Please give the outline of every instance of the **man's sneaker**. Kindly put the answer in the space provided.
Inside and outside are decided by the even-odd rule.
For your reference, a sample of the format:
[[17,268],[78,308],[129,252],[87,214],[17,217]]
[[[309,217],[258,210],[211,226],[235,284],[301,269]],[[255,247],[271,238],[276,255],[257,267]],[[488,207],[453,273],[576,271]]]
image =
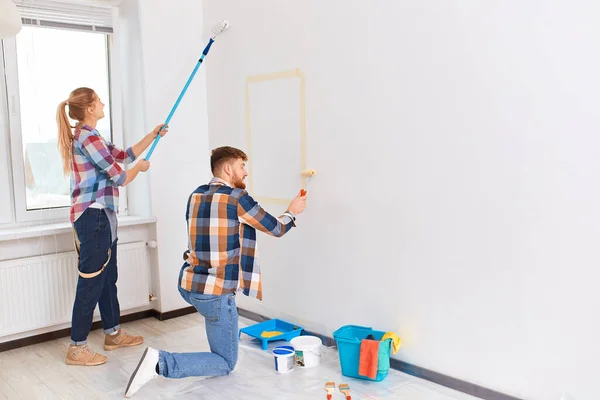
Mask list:
[[157,350],[147,347],[142,356],[128,383],[125,394],[125,397],[129,398],[139,390],[144,385],[158,376],[156,369],[159,359],[159,353]]
[[139,345],[143,343],[143,336],[131,336],[129,335],[121,329],[114,335],[107,334],[105,337],[104,349],[108,351],[116,349],[122,347],[128,347],[135,346]]
[[106,362],[107,358],[106,356],[99,354],[89,348],[87,344],[83,345],[76,346],[71,344],[68,349],[66,359],[65,361],[67,365],[95,366],[103,364]]

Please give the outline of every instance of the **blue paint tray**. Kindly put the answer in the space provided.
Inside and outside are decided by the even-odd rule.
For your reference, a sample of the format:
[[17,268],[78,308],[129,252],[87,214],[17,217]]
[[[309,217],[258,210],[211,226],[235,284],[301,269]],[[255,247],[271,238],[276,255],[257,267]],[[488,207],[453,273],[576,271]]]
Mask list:
[[[288,341],[295,337],[299,336],[303,330],[302,326],[295,325],[285,321],[277,319],[272,319],[243,328],[239,330],[239,338],[243,332],[244,333],[261,341],[263,350],[268,350],[268,341],[286,340]],[[282,332],[282,334],[268,338],[260,336],[265,331],[277,331]]]

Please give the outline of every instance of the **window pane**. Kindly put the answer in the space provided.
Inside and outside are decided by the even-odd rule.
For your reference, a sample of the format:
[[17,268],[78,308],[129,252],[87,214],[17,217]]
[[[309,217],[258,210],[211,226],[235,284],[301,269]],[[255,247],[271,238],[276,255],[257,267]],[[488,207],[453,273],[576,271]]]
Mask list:
[[71,91],[78,87],[85,86],[94,89],[104,103],[105,118],[99,121],[96,128],[106,139],[111,140],[111,119],[107,47],[106,35],[94,33],[24,26],[16,38],[22,137],[27,209],[31,210],[45,208],[70,206],[70,178],[62,173],[62,163],[57,146],[56,110],[60,102],[67,99]]

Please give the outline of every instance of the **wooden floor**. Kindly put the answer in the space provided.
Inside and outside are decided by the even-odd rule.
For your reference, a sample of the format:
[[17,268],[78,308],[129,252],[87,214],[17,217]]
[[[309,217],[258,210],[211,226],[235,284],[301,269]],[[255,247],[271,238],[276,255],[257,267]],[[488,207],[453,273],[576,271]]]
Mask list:
[[[178,352],[195,351],[208,351],[203,319],[198,313],[163,321],[151,318],[123,324],[123,328],[131,333],[145,336],[145,345],[106,352],[102,350],[103,336],[102,330],[93,330],[88,340],[91,347],[109,357],[106,364],[96,367],[67,366],[64,362],[69,337],[0,353],[0,399],[122,399],[130,376],[146,346]],[[257,343],[245,335],[241,336],[239,360],[235,371],[227,377],[172,379],[159,377],[142,388],[133,399],[166,399],[173,398],[196,399],[242,399],[246,400],[305,399],[325,399],[324,385],[326,381],[344,382],[350,385],[353,399],[448,400],[474,400],[474,398],[393,370],[384,381],[378,383],[344,377],[341,375],[337,351],[332,348],[324,348],[320,366],[308,369],[297,369],[288,374],[279,374],[274,370],[272,355],[267,351],[262,351]],[[240,317],[240,328],[254,322]],[[345,399],[338,390],[333,399]]]

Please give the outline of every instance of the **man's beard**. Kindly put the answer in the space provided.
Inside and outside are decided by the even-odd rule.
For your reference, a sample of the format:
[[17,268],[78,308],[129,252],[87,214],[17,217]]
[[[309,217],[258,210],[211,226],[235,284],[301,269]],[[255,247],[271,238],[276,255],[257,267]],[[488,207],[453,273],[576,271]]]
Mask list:
[[238,188],[244,190],[246,187],[246,185],[241,178],[235,177],[233,180],[232,184],[234,188]]

